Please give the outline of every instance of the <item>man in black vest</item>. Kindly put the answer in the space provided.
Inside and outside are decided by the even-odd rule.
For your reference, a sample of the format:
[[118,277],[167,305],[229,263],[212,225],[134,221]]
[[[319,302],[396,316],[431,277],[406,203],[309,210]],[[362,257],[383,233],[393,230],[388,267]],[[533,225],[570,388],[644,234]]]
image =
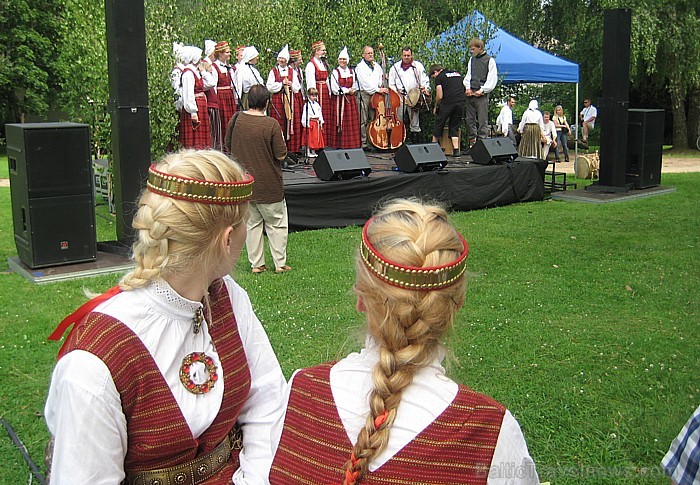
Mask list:
[[467,98],[467,111],[466,116],[470,147],[476,142],[477,137],[482,139],[487,137],[488,107],[488,94],[495,88],[498,78],[495,60],[485,52],[483,40],[474,37],[469,44],[469,49],[471,54],[466,75],[463,82]]
[[428,76],[435,79],[435,106],[434,110],[435,118],[432,142],[438,142],[442,136],[444,127],[449,118],[448,130],[448,134],[451,139],[453,150],[452,156],[456,157],[460,157],[459,133],[459,129],[466,99],[460,72],[449,70],[444,70],[442,66],[438,64],[433,64],[428,71]]

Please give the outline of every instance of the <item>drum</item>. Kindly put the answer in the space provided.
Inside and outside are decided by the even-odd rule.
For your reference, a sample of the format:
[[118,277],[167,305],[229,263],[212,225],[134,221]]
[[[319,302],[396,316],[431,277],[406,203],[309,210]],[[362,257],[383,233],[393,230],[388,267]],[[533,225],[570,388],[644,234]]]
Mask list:
[[408,93],[405,99],[405,104],[411,108],[421,110],[427,109],[430,99],[429,95],[422,95],[422,94],[419,88],[412,88]]
[[[439,141],[439,145],[443,150],[446,155],[452,155],[454,149],[452,145],[452,141],[449,135],[448,127],[443,128],[443,133]],[[457,146],[461,146],[461,127],[458,132],[459,145]]]
[[581,155],[574,160],[574,172],[576,177],[582,179],[597,179],[599,175],[599,157],[597,152],[593,154]]

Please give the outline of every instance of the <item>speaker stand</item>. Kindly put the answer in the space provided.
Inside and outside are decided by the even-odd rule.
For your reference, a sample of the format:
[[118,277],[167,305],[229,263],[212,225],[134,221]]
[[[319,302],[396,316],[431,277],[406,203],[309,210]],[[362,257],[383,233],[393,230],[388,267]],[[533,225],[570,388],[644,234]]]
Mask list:
[[617,186],[603,185],[596,183],[594,183],[585,187],[584,190],[589,192],[600,193],[611,193],[616,194],[629,192],[629,190],[633,188],[633,184],[627,184],[623,186]]
[[113,254],[125,257],[130,258],[131,246],[117,240],[109,241],[97,242],[97,250],[106,253]]

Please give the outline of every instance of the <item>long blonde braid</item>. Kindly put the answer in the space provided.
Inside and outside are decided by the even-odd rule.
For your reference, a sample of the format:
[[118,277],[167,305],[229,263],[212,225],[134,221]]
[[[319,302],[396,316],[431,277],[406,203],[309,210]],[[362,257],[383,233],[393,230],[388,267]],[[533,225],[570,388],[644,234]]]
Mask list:
[[[379,360],[372,373],[373,388],[369,396],[370,413],[353,449],[351,457],[346,463],[345,485],[359,482],[366,476],[371,460],[386,447],[403,390],[411,383],[416,372],[431,362],[441,345],[441,339],[452,326],[454,314],[464,301],[467,280],[463,275],[456,284],[444,289],[432,291],[408,290],[389,285],[375,277],[358,257],[355,291],[365,307],[368,330],[379,346]],[[463,250],[463,245],[456,231],[448,221],[446,211],[437,205],[426,205],[415,199],[399,199],[389,203],[375,215],[375,219],[368,228],[368,236],[373,246],[387,259],[400,264],[421,267],[438,266],[456,260]]]
[[[243,223],[248,204],[226,205],[205,204],[175,199],[144,190],[139,200],[139,208],[133,220],[133,228],[138,231],[138,237],[132,248],[136,268],[121,279],[120,287],[125,290],[143,287],[156,278],[190,271],[194,268],[203,271],[221,256],[217,251],[217,235],[225,228]],[[163,173],[202,180],[232,182],[243,181],[245,173],[241,166],[220,152],[212,150],[183,150],[167,156],[157,165],[157,170]]]

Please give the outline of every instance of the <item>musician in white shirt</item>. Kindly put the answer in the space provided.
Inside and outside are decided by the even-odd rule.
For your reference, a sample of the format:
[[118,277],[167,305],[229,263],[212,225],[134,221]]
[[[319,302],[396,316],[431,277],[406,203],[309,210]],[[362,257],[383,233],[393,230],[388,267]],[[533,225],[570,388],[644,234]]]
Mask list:
[[379,93],[385,94],[389,90],[384,87],[384,71],[380,65],[374,61],[374,49],[371,45],[366,45],[363,50],[362,59],[358,64],[355,70],[358,87],[357,95],[358,101],[358,108],[360,123],[362,147],[369,148],[366,137],[367,127],[375,118],[375,110],[371,104],[371,99],[374,94]]
[[402,57],[401,61],[395,63],[390,70],[389,75],[389,87],[401,95],[401,103],[398,110],[398,117],[405,123],[405,118],[410,118],[410,129],[411,141],[418,144],[421,131],[418,109],[412,108],[406,105],[407,98],[412,91],[417,90],[419,95],[427,105],[430,95],[430,89],[429,78],[423,64],[413,59],[412,50],[409,46],[402,49]]

